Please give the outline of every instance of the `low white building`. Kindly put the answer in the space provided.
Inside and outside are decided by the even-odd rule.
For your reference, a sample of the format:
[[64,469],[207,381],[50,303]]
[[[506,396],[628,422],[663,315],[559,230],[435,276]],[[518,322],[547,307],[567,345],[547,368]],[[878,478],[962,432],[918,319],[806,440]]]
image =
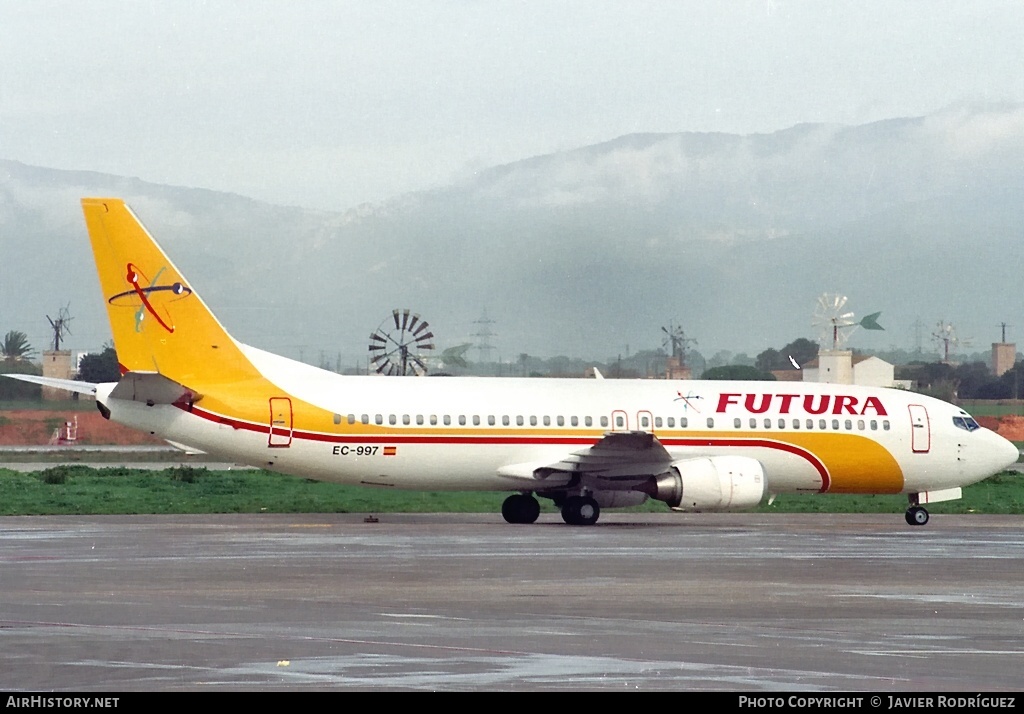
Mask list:
[[893,365],[875,356],[855,355],[850,350],[820,350],[818,358],[803,366],[803,381],[882,387],[895,387],[894,369]]

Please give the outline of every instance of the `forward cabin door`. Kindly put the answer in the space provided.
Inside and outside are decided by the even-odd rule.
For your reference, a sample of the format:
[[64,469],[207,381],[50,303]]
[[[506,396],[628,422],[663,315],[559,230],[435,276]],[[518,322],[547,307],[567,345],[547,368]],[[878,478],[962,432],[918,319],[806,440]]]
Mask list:
[[912,405],[907,408],[909,408],[911,423],[911,444],[913,453],[927,453],[930,449],[930,424],[926,408],[922,405]]
[[276,397],[269,400],[270,408],[270,424],[268,442],[268,446],[272,448],[286,448],[290,446],[292,441],[293,421],[292,405],[290,398],[282,397]]

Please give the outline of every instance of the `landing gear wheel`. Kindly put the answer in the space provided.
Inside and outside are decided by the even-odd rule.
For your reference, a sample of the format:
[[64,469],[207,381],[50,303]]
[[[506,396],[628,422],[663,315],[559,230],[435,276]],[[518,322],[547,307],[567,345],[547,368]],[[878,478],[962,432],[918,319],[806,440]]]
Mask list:
[[506,522],[516,524],[527,524],[534,523],[538,518],[540,511],[540,505],[536,499],[529,495],[523,494],[514,494],[505,499],[502,506],[502,514]]
[[592,525],[597,522],[600,514],[600,508],[597,502],[592,498],[588,496],[571,496],[566,499],[562,507],[561,512],[563,520],[570,525]]
[[928,523],[929,519],[929,515],[926,509],[920,506],[911,506],[906,512],[905,517],[908,525],[917,526],[922,526]]

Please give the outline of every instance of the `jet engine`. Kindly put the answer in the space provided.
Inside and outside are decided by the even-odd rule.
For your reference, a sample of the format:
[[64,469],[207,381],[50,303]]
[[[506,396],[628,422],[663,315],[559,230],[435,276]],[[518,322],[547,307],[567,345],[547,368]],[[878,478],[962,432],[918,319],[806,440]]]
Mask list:
[[761,463],[753,458],[738,456],[714,456],[716,457],[686,459],[673,462],[669,471],[651,479],[642,490],[653,498],[666,502],[674,511],[720,511],[746,509],[756,507],[764,498],[768,486]]

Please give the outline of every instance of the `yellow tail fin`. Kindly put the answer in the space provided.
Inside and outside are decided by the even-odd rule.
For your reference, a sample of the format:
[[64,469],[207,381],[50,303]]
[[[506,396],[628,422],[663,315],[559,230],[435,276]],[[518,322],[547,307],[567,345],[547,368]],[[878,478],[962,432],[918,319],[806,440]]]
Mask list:
[[109,198],[84,198],[82,203],[119,362],[123,371],[156,372],[199,391],[212,385],[229,383],[260,376],[258,372],[177,269],[122,200]]

